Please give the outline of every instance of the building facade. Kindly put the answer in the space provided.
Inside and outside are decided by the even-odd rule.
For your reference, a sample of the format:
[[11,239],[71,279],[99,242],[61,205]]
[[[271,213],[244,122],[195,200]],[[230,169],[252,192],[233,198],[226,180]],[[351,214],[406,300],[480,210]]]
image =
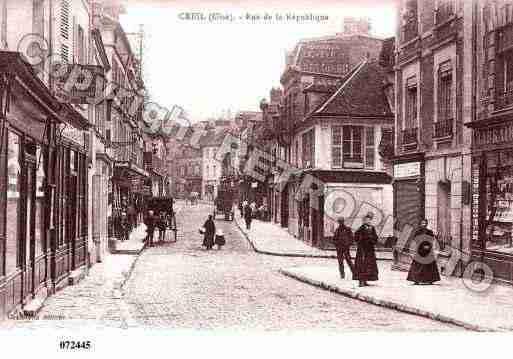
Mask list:
[[108,202],[109,210],[108,226],[109,238],[115,239],[122,237],[120,224],[121,218],[129,205],[133,205],[140,213],[143,208],[144,196],[151,194],[151,174],[145,169],[144,160],[145,146],[143,136],[143,130],[144,126],[142,116],[143,110],[142,106],[133,106],[133,99],[145,88],[141,76],[141,71],[125,32],[119,22],[119,16],[122,11],[122,7],[115,5],[104,6],[98,3],[93,14],[95,27],[100,31],[111,70],[106,75],[106,81],[117,90],[114,96],[108,96],[105,102],[106,110],[106,141],[112,149],[113,170],[110,178]]
[[[470,204],[468,198],[470,170],[471,131],[463,125],[471,120],[472,104],[472,43],[473,7],[472,2],[449,0],[445,1],[403,0],[398,5],[399,22],[396,36],[395,81],[396,115],[396,143],[394,163],[394,213],[396,229],[401,230],[407,225],[415,227],[422,218],[427,218],[430,226],[436,234],[441,250],[441,258],[448,257],[453,247],[468,254],[470,239]],[[394,266],[406,270],[410,261],[399,253]]]
[[475,97],[475,105],[470,122],[466,123],[473,131],[472,151],[472,187],[470,252],[473,260],[481,261],[488,265],[496,281],[509,284],[513,284],[513,231],[512,227],[513,217],[513,111],[513,4],[509,1],[481,1],[474,4],[475,20],[473,28],[476,53],[473,57],[476,71],[472,80],[468,85]]
[[[92,174],[90,168],[91,158],[90,115],[96,110],[83,99],[91,94],[75,87],[68,89],[63,87],[71,68],[86,69],[97,75],[103,71],[90,60],[89,5],[81,1],[17,1],[3,0],[0,7],[2,23],[0,30],[1,48],[0,58],[2,77],[2,119],[0,123],[0,168],[0,264],[0,319],[23,308],[26,304],[37,297],[43,297],[74,280],[90,261],[91,223],[91,210],[89,205],[92,195],[89,184]],[[43,61],[34,61],[32,48],[24,48],[27,33],[52,57],[42,57]],[[61,66],[60,76],[50,77],[51,66]]]
[[[359,77],[364,78],[377,71],[383,77],[382,72],[369,59],[378,59],[382,46],[382,41],[369,35],[370,26],[366,21],[355,19],[345,19],[344,32],[336,35],[300,41],[291,53],[287,54],[286,68],[281,77],[283,91],[279,117],[273,120],[274,143],[272,147],[276,159],[287,162],[295,169],[295,173],[285,186],[274,186],[271,208],[273,220],[279,223],[295,236],[315,246],[326,246],[333,231],[334,222],[324,210],[328,192],[345,186],[348,191],[366,192],[364,198],[375,203],[378,197],[381,204],[391,203],[390,176],[382,171],[377,150],[382,126],[392,128],[393,124],[389,104],[384,105],[385,112],[370,110],[363,105],[359,114],[356,106],[349,110],[342,105],[344,101],[351,101],[350,97],[344,97],[345,86],[353,87],[353,81]],[[317,206],[313,206],[307,193],[298,195],[299,188],[306,175],[314,176],[318,182],[323,183],[324,191]],[[366,178],[369,189],[358,189],[358,183]],[[378,93],[379,105],[387,101],[383,93]],[[381,173],[369,177],[364,171]],[[353,151],[355,160],[351,169],[351,158]],[[275,174],[273,179],[276,183],[280,174]],[[356,177],[362,171],[361,179]],[[366,145],[368,141],[368,151],[364,149]]]
[[[358,213],[338,212],[337,201],[350,195],[354,200],[356,209],[362,203],[366,202],[386,213],[391,213],[393,201],[392,178],[387,172],[378,148],[384,131],[393,129],[394,117],[383,89],[385,75],[384,70],[375,60],[365,59],[343,78],[326,85],[324,76],[319,83],[314,82],[305,86],[303,90],[307,104],[303,118],[296,122],[292,139],[291,164],[298,171],[292,177],[282,195],[282,213],[287,218],[288,232],[314,246],[325,247],[331,245],[331,238],[336,227],[338,216],[344,216],[348,224],[359,222]],[[320,191],[317,198],[312,198],[313,193],[301,193],[305,176],[311,176],[316,179],[312,182]],[[376,216],[376,224],[380,229],[380,236],[385,237],[393,236],[392,230],[383,217]]]

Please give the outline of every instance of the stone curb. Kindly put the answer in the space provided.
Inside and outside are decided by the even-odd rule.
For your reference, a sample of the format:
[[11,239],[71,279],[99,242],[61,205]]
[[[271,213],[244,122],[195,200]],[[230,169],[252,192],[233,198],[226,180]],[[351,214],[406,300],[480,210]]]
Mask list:
[[[328,254],[324,255],[310,254],[292,253],[282,252],[277,252],[269,251],[258,249],[248,235],[242,228],[238,221],[235,218],[234,220],[239,230],[250,244],[252,248],[256,253],[275,256],[288,257],[310,258],[329,259],[335,259],[337,258],[336,254]],[[391,258],[377,258],[377,260],[391,261]]]
[[437,313],[424,310],[408,305],[402,304],[388,300],[383,299],[379,299],[367,294],[359,293],[350,289],[346,289],[331,285],[324,282],[312,279],[300,274],[284,269],[280,269],[279,272],[286,276],[314,286],[340,294],[347,297],[383,307],[411,314],[428,318],[433,320],[458,326],[471,331],[484,332],[499,332],[500,330],[479,325]]

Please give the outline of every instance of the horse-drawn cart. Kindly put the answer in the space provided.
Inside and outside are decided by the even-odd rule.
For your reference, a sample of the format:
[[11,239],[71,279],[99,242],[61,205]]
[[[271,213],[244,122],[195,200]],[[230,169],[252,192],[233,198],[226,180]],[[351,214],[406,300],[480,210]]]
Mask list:
[[215,220],[216,214],[224,214],[225,220],[233,221],[235,213],[234,212],[234,207],[235,193],[230,190],[222,190],[220,189],[216,198],[214,202],[214,210],[213,215]]
[[154,214],[158,216],[163,212],[167,221],[167,229],[174,232],[174,239],[176,242],[177,236],[177,229],[176,218],[175,213],[173,207],[174,201],[172,197],[149,197],[147,200],[147,210],[153,210]]

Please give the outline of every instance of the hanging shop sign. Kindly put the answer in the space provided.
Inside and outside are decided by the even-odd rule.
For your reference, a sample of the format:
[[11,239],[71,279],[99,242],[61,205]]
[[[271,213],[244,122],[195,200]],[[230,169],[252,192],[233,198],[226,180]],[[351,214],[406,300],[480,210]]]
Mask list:
[[406,163],[394,164],[394,178],[402,178],[407,177],[420,176],[421,172],[421,163],[419,162],[410,162]]
[[472,242],[477,243],[479,239],[479,178],[480,174],[479,163],[473,163],[472,168]]
[[76,104],[87,104],[96,99],[103,94],[103,90],[105,86],[105,76],[102,66],[81,64],[59,64],[54,72],[60,76],[55,76],[56,82],[56,97],[62,102],[66,102]]

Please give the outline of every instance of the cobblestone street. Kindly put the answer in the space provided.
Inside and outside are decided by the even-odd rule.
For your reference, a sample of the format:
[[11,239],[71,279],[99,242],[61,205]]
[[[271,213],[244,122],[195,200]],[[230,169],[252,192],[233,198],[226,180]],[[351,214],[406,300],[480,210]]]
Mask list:
[[297,330],[320,329],[351,331],[356,330],[448,330],[456,328],[433,321],[368,304],[309,286],[286,277],[277,272],[279,268],[298,264],[331,262],[335,265],[334,260],[326,259],[292,258],[259,255],[253,252],[247,242],[232,222],[216,221],[216,225],[224,230],[228,241],[221,251],[206,251],[201,246],[202,240],[198,230],[207,215],[209,205],[186,206],[178,215],[181,233],[178,243],[147,249],[141,256],[126,286],[125,300],[129,308],[133,324],[151,327],[176,328],[254,329],[261,330]]
[[[336,271],[335,259],[281,257],[256,254],[233,222],[216,221],[216,225],[225,232],[227,242],[221,251],[216,250],[207,251],[201,246],[202,240],[198,230],[211,209],[211,205],[201,204],[193,206],[178,204],[177,217],[179,232],[177,243],[168,243],[145,249],[137,261],[131,275],[123,288],[119,288],[129,269],[131,261],[127,255],[113,255],[109,262],[93,267],[88,277],[77,285],[68,287],[48,299],[36,320],[8,321],[2,324],[2,329],[21,328],[35,329],[44,328],[76,329],[81,328],[131,328],[269,330],[300,330],[321,329],[345,331],[360,331],[367,330],[428,331],[459,330],[459,328],[424,318],[399,312],[352,299],[299,282],[278,272],[280,268],[309,264],[316,265],[332,264]],[[108,266],[114,264],[123,268],[123,276],[111,277]]]
[[[225,232],[227,242],[221,251],[216,250],[208,251],[201,247],[202,239],[198,230],[211,209],[210,205],[200,204],[194,206],[179,204],[177,218],[179,229],[178,242],[162,244],[145,250],[138,259],[132,272],[124,287],[120,289],[123,278],[109,278],[107,269],[100,266],[93,267],[89,276],[77,285],[66,288],[48,299],[38,316],[39,320],[23,321],[8,321],[3,325],[3,329],[18,328],[117,328],[214,329],[245,330],[299,330],[322,329],[340,331],[388,330],[407,331],[430,331],[459,330],[459,328],[423,318],[380,307],[352,299],[299,282],[277,272],[280,268],[308,264],[332,264],[336,271],[335,260],[331,259],[282,257],[256,254],[233,222],[216,221],[216,225]],[[111,260],[123,266],[123,276],[127,275],[130,264],[129,256],[115,254]]]

